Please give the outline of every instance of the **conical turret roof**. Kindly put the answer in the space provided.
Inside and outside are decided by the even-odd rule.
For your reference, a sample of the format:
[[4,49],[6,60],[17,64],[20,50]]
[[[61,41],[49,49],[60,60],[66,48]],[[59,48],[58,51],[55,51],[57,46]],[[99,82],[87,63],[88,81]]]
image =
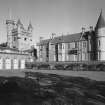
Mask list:
[[97,22],[96,27],[96,29],[99,29],[105,27],[105,21],[102,14],[102,10],[101,9],[100,15]]

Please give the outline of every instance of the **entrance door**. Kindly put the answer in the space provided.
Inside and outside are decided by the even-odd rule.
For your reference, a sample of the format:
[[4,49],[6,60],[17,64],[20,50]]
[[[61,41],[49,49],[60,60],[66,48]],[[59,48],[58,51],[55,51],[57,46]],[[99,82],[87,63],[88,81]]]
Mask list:
[[3,69],[3,60],[4,59],[0,58],[0,69]]
[[14,59],[13,62],[13,69],[18,69],[19,64],[18,63],[18,59]]
[[5,69],[11,69],[11,59],[7,58],[5,62]]
[[21,64],[20,68],[23,69],[25,68],[25,60],[23,59],[21,60]]

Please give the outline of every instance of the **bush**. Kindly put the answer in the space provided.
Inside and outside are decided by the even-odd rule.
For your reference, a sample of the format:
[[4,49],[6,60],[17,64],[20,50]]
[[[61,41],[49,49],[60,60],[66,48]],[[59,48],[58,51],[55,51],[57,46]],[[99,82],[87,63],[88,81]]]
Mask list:
[[73,66],[74,65],[70,64],[65,66],[65,70],[73,70]]
[[85,71],[89,70],[88,69],[88,65],[86,64],[80,64],[80,70]]
[[45,69],[43,70],[48,69],[46,70],[50,69],[50,65],[48,64],[39,64],[38,67],[38,69]]
[[64,65],[58,64],[56,64],[55,67],[56,70],[64,70],[65,69]]
[[105,71],[105,65],[103,64],[100,64],[96,65],[97,72],[98,71]]
[[88,65],[88,71],[96,71],[96,65],[95,64],[93,65],[89,64],[91,65]]

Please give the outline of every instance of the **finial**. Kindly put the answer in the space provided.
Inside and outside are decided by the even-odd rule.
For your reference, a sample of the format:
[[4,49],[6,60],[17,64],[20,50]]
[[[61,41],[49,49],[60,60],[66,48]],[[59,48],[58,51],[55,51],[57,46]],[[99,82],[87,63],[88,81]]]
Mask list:
[[9,18],[11,21],[12,17],[12,13],[11,8],[8,9],[9,14]]

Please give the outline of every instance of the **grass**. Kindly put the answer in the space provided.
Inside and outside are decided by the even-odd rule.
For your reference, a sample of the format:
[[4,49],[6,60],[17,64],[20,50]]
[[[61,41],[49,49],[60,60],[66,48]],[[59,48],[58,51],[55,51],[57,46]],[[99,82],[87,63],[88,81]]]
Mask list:
[[[82,77],[78,77],[62,76],[54,74],[47,74],[37,73],[27,72],[27,76],[26,78],[20,77],[0,77],[0,105],[105,105],[105,82],[103,81],[97,81],[89,79]],[[28,73],[29,73],[30,76],[28,76]],[[31,77],[33,78],[30,78]]]

